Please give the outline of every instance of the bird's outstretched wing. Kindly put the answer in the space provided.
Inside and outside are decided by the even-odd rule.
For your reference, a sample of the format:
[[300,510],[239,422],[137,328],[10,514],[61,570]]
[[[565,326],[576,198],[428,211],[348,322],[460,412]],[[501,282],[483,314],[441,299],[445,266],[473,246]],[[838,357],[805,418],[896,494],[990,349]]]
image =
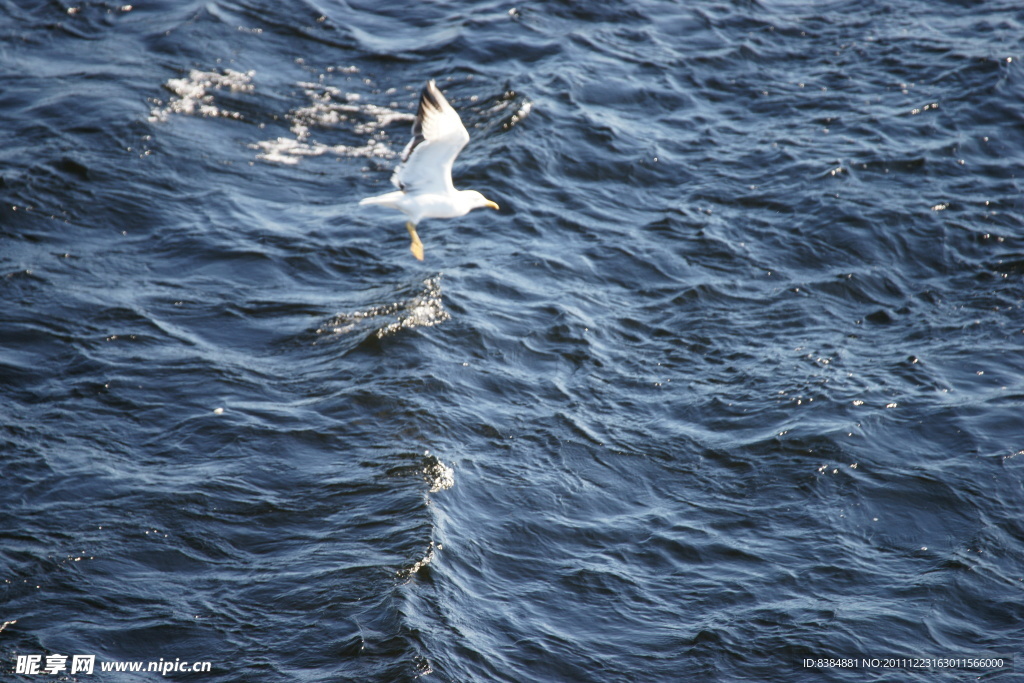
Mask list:
[[401,164],[397,167],[391,180],[399,189],[409,193],[446,193],[455,191],[450,177],[454,160],[469,140],[469,135],[458,114],[451,106],[437,87],[434,80],[430,80],[423,89],[412,130],[412,138],[403,151]]

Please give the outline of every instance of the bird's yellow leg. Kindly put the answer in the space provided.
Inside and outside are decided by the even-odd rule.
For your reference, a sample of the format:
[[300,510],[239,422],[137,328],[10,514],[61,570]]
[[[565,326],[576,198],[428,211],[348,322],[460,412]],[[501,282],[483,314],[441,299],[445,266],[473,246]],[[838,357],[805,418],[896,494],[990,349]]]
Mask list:
[[424,258],[424,249],[421,241],[412,222],[407,222],[406,226],[411,238],[410,250],[416,259],[422,261]]

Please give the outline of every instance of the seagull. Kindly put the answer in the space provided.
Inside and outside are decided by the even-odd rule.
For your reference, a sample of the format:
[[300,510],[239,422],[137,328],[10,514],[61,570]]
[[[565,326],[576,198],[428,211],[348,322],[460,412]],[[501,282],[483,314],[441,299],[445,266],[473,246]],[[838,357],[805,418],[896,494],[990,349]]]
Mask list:
[[359,205],[376,205],[402,211],[408,218],[406,226],[411,238],[410,250],[417,260],[424,259],[423,245],[416,231],[417,223],[426,218],[449,218],[462,216],[477,208],[499,209],[498,205],[475,190],[456,190],[451,179],[452,166],[456,157],[469,141],[469,135],[459,116],[437,87],[434,80],[430,80],[423,89],[412,129],[412,137],[402,153],[401,162],[396,168],[390,180],[399,190],[362,199]]

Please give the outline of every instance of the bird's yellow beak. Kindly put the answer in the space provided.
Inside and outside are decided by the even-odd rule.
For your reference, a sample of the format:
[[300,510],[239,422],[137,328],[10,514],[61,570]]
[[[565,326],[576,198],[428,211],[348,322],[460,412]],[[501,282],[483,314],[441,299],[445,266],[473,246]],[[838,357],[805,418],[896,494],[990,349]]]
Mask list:
[[498,204],[492,201],[488,200],[487,201],[485,205],[486,207],[491,208],[497,210],[500,208]]

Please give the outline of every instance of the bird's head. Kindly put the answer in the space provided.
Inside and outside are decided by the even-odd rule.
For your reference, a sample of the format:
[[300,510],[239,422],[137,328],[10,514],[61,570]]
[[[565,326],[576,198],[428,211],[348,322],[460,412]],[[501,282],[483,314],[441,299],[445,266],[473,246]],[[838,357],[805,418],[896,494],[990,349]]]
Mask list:
[[473,208],[484,208],[499,209],[499,205],[483,196],[480,192],[473,190],[468,190],[463,193],[469,200]]

